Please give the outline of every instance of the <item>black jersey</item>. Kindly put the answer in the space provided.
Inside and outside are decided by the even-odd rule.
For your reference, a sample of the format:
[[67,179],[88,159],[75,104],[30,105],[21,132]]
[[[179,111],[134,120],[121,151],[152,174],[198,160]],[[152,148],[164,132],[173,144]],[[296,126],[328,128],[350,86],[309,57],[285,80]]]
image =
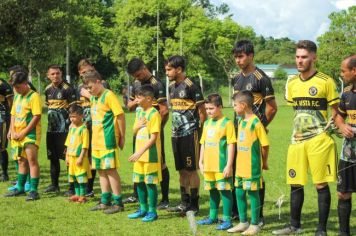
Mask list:
[[4,79],[0,79],[0,122],[7,121],[10,119],[10,112],[11,108],[9,106],[8,102],[8,98],[14,96],[13,90],[9,84]]
[[169,91],[170,101],[172,108],[172,137],[181,137],[186,136],[191,134],[198,129],[199,125],[199,117],[197,107],[204,102],[203,95],[200,88],[192,82],[189,78],[185,78],[185,80],[178,84],[176,82],[172,82],[169,86]]
[[270,78],[260,69],[256,67],[255,72],[245,75],[241,72],[232,80],[232,85],[235,93],[244,90],[248,90],[252,92],[254,97],[254,101],[253,110],[254,114],[258,116],[264,126],[268,125],[267,124],[267,119],[265,115],[266,102],[270,99],[274,99],[274,90],[272,86]]
[[74,89],[65,81],[64,81],[56,87],[52,84],[48,85],[45,90],[45,100],[48,107],[48,127],[47,132],[68,132],[69,120],[68,109],[70,104],[76,100],[76,93]]

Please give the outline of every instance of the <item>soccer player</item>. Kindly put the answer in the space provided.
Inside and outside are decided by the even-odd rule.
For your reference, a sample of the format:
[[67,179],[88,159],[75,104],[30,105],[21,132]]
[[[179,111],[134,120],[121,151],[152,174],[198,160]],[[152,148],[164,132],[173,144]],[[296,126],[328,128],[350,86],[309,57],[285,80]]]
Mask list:
[[[139,89],[142,85],[149,84],[154,88],[154,94],[153,107],[159,111],[162,120],[161,125],[161,129],[160,133],[161,143],[164,144],[164,127],[169,117],[169,113],[164,85],[162,83],[159,79],[154,77],[145,64],[141,59],[137,58],[133,58],[128,64],[127,69],[128,73],[135,78],[135,82],[133,84],[133,90],[128,102],[128,109],[131,111],[135,110],[138,106],[138,101],[136,98],[136,94]],[[165,150],[163,144],[161,149],[162,153],[162,166],[162,180],[160,184],[161,188],[162,198],[157,208],[160,210],[163,209],[167,209],[169,205],[169,171],[165,161]],[[124,202],[131,203],[136,202],[137,196],[137,192],[138,191],[134,190],[134,194],[128,198],[124,200]]]
[[[252,92],[247,90],[243,90],[234,95],[234,109],[237,115],[240,117],[238,129],[237,140],[236,178],[235,181],[236,201],[238,206],[240,223],[233,228],[229,229],[228,232],[242,232],[242,235],[257,235],[260,231],[259,223],[260,211],[260,207],[259,190],[262,185],[262,169],[268,170],[267,160],[268,156],[269,144],[265,129],[262,123],[253,111],[254,98]],[[251,209],[251,222],[249,225],[247,218],[247,204],[246,193],[248,193]]]
[[[53,192],[57,193],[61,190],[59,188],[60,160],[65,160],[65,146],[64,144],[67,136],[69,124],[70,124],[68,113],[69,105],[76,100],[76,95],[75,91],[62,77],[62,72],[60,66],[56,65],[49,65],[47,72],[47,78],[52,82],[45,88],[45,100],[48,107],[48,124],[46,140],[47,150],[47,155],[50,162],[51,185],[46,188],[44,192],[49,193]],[[74,186],[71,186],[68,192],[69,195],[73,195],[74,191]]]
[[[247,40],[241,40],[236,43],[232,51],[236,64],[241,70],[239,74],[232,80],[232,84],[235,94],[243,90],[248,90],[252,92],[254,96],[254,101],[252,109],[254,113],[260,120],[266,129],[268,125],[273,119],[277,111],[277,105],[275,100],[274,91],[269,77],[260,69],[254,65],[254,47],[251,41]],[[262,185],[259,191],[260,197],[260,219],[259,226],[263,226],[264,222],[263,215],[263,210],[266,186],[264,179]],[[236,214],[236,207],[234,204],[233,209],[233,214]],[[237,127],[237,121],[235,120],[236,129]]]
[[[98,171],[101,190],[101,200],[99,204],[90,209],[91,211],[104,210],[104,213],[109,214],[116,213],[124,210],[121,194],[121,182],[117,170],[119,167],[119,148],[122,149],[125,141],[125,118],[124,113],[116,95],[111,91],[105,88],[102,83],[100,74],[95,71],[84,73],[83,80],[92,95],[90,99],[92,126],[92,167]],[[111,206],[111,193],[112,195],[113,204]]]
[[325,130],[328,119],[327,109],[330,105],[333,119],[337,112],[339,99],[335,83],[333,79],[315,69],[317,47],[314,42],[307,40],[300,40],[296,46],[296,63],[299,74],[288,81],[286,87],[286,102],[294,108],[294,128],[292,136],[292,143],[289,147],[288,151],[286,172],[287,176],[287,184],[291,185],[290,206],[291,216],[290,225],[282,229],[271,232],[276,235],[295,234],[302,233],[301,222],[301,213],[304,200],[304,190],[303,186],[307,184],[308,174],[309,169],[318,195],[319,223],[315,235],[326,235],[326,227],[330,209],[331,197],[328,182],[334,182],[336,179],[336,164],[335,145],[334,141]]
[[[133,180],[137,185],[137,189],[140,205],[140,209],[132,214],[128,215],[128,218],[133,219],[142,218],[142,222],[150,222],[155,220],[158,218],[156,209],[157,207],[157,185],[161,180],[161,142],[160,138],[161,126],[161,116],[157,110],[153,107],[154,97],[154,90],[152,86],[148,84],[141,86],[137,92],[136,90],[136,97],[138,104],[141,108],[136,114],[133,130],[136,137],[135,142],[135,149],[134,154],[129,157],[129,161],[134,162],[133,173]],[[147,194],[148,196],[148,205],[147,202]]]
[[170,81],[169,92],[172,109],[172,145],[176,170],[179,171],[180,179],[181,202],[178,206],[166,209],[167,211],[185,213],[188,209],[197,212],[199,209],[199,193],[200,179],[197,171],[198,167],[199,150],[198,137],[198,130],[204,122],[206,118],[206,113],[204,105],[204,99],[200,88],[191,81],[185,74],[186,62],[184,57],[180,56],[171,56],[165,63],[166,74]]
[[204,188],[210,192],[210,212],[209,217],[198,221],[197,224],[202,225],[210,225],[218,222],[218,213],[220,201],[220,192],[222,196],[223,208],[223,218],[221,223],[215,228],[219,230],[226,230],[232,227],[231,218],[232,200],[232,193],[231,191],[233,183],[232,170],[235,148],[236,138],[234,125],[232,121],[223,115],[222,111],[223,107],[222,99],[219,94],[209,94],[205,102],[205,108],[209,118],[204,124],[202,136],[200,141],[201,147],[200,152],[199,167],[204,177]]
[[87,183],[91,176],[90,166],[88,158],[89,138],[89,132],[86,126],[83,122],[83,108],[76,104],[72,104],[69,108],[69,116],[71,123],[67,138],[66,139],[65,146],[67,147],[66,152],[66,162],[69,167],[68,170],[68,178],[70,183],[74,183],[75,193],[74,195],[70,197],[70,201],[84,203],[87,201],[86,197]]
[[10,137],[11,141],[11,146],[18,158],[19,167],[18,174],[18,183],[16,188],[4,196],[11,197],[22,195],[25,193],[24,188],[28,172],[29,172],[31,177],[30,181],[31,187],[30,191],[25,201],[30,201],[39,199],[39,195],[37,189],[39,183],[40,169],[38,162],[38,150],[40,143],[40,139],[41,129],[40,122],[42,110],[40,95],[32,90],[28,87],[27,73],[21,72],[15,72],[11,77],[13,86],[16,92],[13,105],[11,111]]
[[356,55],[352,55],[344,59],[341,64],[341,75],[345,83],[351,85],[344,89],[339,106],[337,115],[335,119],[335,123],[339,128],[344,137],[342,149],[338,167],[338,182],[337,186],[338,196],[339,236],[350,236],[350,231],[351,199],[352,193],[356,192],[356,135],[355,137],[356,129],[356,118],[355,114],[356,110]]

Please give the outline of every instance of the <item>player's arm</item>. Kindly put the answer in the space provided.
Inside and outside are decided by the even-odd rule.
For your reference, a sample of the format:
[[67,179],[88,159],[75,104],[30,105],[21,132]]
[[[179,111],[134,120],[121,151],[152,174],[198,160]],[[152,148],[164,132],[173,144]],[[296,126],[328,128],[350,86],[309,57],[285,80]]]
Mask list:
[[10,109],[11,109],[13,102],[13,95],[10,95],[6,97],[7,102]]
[[132,101],[131,97],[128,101],[127,107],[129,111],[133,111],[137,108],[138,104],[136,99],[133,99]]
[[201,126],[203,124],[204,124],[205,121],[207,117],[205,106],[205,103],[203,102],[199,104],[198,105],[198,112]]
[[84,89],[84,85],[80,90],[80,96],[84,97],[88,99],[90,99],[91,95],[89,91],[85,88]]
[[230,143],[232,144],[228,144],[228,160],[223,172],[224,176],[224,178],[228,178],[228,177],[232,176],[232,167],[234,158],[235,148],[235,143]]
[[262,168],[263,170],[267,170],[269,169],[268,166],[268,158],[269,146],[262,146],[261,150],[262,160]]
[[87,155],[88,149],[86,148],[82,148],[81,152],[77,160],[76,165],[78,166],[82,166],[84,157]]
[[11,115],[10,121],[10,125],[9,130],[7,135],[8,139],[13,139],[14,129],[15,116],[13,115]]
[[334,119],[335,124],[340,130],[343,137],[348,138],[352,138],[354,135],[353,129],[352,128],[349,124],[345,123],[345,119],[339,114],[337,114]]
[[266,100],[266,108],[265,113],[267,121],[267,125],[272,121],[274,117],[277,112],[277,104],[275,99],[274,98],[270,98],[272,99]]
[[199,163],[199,168],[202,175],[204,172],[204,160],[203,162],[204,158],[204,144],[202,144],[200,148],[200,152]]
[[17,140],[20,140],[24,139],[26,135],[34,129],[35,129],[37,125],[40,121],[41,117],[41,115],[34,115],[32,119],[28,125],[21,131],[17,134]]
[[168,106],[166,101],[163,101],[158,103],[159,108],[159,112],[161,116],[162,124],[162,126],[163,128],[168,120],[169,116],[169,111]]
[[125,117],[124,113],[122,113],[118,115],[116,120],[119,128],[119,141],[118,146],[119,144],[120,149],[123,149],[125,142],[125,138],[126,126]]
[[145,151],[147,151],[150,147],[154,145],[157,139],[159,133],[152,133],[150,139],[145,144],[142,148],[137,151],[132,155],[130,156],[128,160],[131,162],[135,162],[135,161],[139,160],[139,159]]

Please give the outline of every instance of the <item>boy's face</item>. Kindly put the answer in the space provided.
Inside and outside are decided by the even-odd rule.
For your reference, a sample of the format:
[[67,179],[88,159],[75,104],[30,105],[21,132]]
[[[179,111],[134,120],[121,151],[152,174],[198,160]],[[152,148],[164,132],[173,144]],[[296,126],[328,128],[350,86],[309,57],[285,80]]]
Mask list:
[[345,83],[355,83],[356,81],[356,68],[349,69],[347,64],[348,62],[349,61],[345,60],[341,63],[341,76],[343,79]]
[[101,90],[102,85],[100,81],[98,80],[94,81],[96,82],[88,81],[87,86],[87,88],[92,95],[94,96],[98,96]]
[[176,68],[172,67],[168,64],[165,67],[166,75],[169,79],[171,81],[175,81],[180,73],[182,72],[182,69],[180,67]]
[[82,115],[75,113],[70,113],[69,116],[71,123],[72,123],[77,126],[78,125],[82,124],[83,120],[83,115]]
[[206,111],[208,116],[213,119],[218,117],[221,113],[221,106],[217,106],[214,104],[210,103],[206,103],[205,106]]
[[248,55],[245,53],[238,53],[234,55],[236,65],[242,70],[248,67],[253,61],[253,54]]
[[60,69],[58,69],[50,68],[47,73],[47,75],[48,79],[53,83],[51,84],[57,85],[61,83],[62,81],[62,73]]
[[233,105],[234,111],[237,113],[235,114],[242,115],[243,115],[246,107],[246,104],[237,100],[235,100]]
[[148,96],[138,95],[136,99],[137,99],[138,105],[144,108],[145,108],[152,104],[152,98]]
[[86,72],[93,71],[96,69],[92,66],[90,65],[84,65],[80,67],[79,71],[78,71],[80,76],[83,76]]
[[24,83],[13,85],[14,90],[15,88],[16,93],[21,94],[19,95],[24,95],[28,92],[29,88],[27,83],[28,82]]
[[316,61],[316,57],[315,53],[309,51],[305,49],[297,49],[296,52],[295,58],[297,69],[300,72],[308,72],[313,68]]
[[147,68],[145,67],[144,67],[140,69],[139,70],[132,74],[132,78],[133,77],[138,80],[140,81],[144,81],[149,78],[150,74]]

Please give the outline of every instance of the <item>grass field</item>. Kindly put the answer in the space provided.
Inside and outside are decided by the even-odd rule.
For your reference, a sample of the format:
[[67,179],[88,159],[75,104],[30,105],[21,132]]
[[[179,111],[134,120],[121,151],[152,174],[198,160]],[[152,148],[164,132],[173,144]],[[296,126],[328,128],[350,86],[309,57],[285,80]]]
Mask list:
[[[97,180],[95,187],[96,196],[85,204],[69,203],[63,195],[47,195],[42,193],[44,189],[49,183],[49,163],[46,158],[45,139],[45,132],[43,133],[39,157],[41,168],[41,177],[39,189],[41,200],[33,202],[25,202],[25,197],[11,198],[0,197],[0,235],[168,235],[190,235],[191,233],[187,219],[163,211],[159,212],[159,220],[152,223],[143,223],[138,220],[129,220],[126,215],[136,210],[137,204],[125,205],[125,212],[112,215],[106,215],[101,212],[88,212],[89,207],[95,205],[99,199],[100,191]],[[285,164],[287,149],[290,140],[293,113],[290,107],[280,106],[275,119],[269,128],[270,147],[269,164],[270,170],[264,174],[266,181],[265,224],[261,235],[270,235],[272,230],[282,226],[289,221],[289,187],[285,183]],[[120,156],[121,163],[120,174],[122,179],[123,193],[126,196],[131,193],[132,185],[131,179],[132,165],[127,160],[132,148],[132,133],[131,129],[134,117],[133,113],[126,113],[127,128],[126,145]],[[305,198],[302,219],[302,225],[305,230],[305,235],[313,235],[318,220],[317,205],[317,195],[310,181],[305,190]],[[178,175],[175,171],[170,142],[170,121],[165,129],[166,135],[165,145],[167,154],[167,164],[170,170],[171,181],[170,190],[170,202],[172,206],[180,201]],[[329,235],[336,235],[338,229],[336,185],[331,183],[332,199],[332,206],[328,225]],[[199,219],[208,215],[209,203],[208,192],[201,189],[201,210],[197,218]],[[198,227],[198,235],[228,235],[228,233],[215,231],[215,226]],[[63,193],[67,188],[65,168],[62,161],[61,187]],[[283,194],[285,201],[282,206],[280,218],[278,209],[274,204]],[[0,183],[0,194],[5,193],[9,183]],[[351,232],[356,233],[355,209],[353,213],[352,226]],[[224,113],[229,117],[233,117],[232,108],[226,108]],[[45,131],[47,117],[43,114],[42,121],[42,127]],[[10,166],[12,180],[15,176],[14,166],[11,161]],[[354,199],[352,204],[356,206],[356,202]]]

